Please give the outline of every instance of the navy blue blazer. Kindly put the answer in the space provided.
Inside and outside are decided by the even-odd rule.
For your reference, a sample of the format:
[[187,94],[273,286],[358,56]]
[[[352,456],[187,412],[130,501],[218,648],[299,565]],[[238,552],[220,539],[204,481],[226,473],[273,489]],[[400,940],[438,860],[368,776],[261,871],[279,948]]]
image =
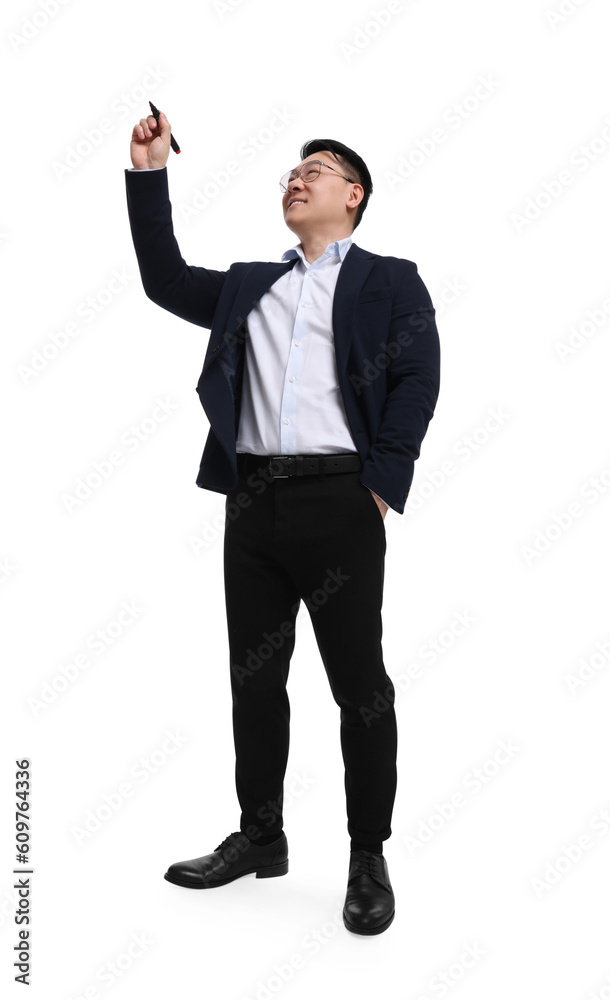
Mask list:
[[[440,386],[440,345],[431,298],[413,261],[371,253],[352,243],[340,269],[333,300],[332,321],[338,380],[349,425],[363,465],[360,481],[402,515],[413,478],[414,464],[435,408]],[[238,485],[236,450],[248,315],[267,290],[297,262],[237,262],[224,272],[185,264],[174,236],[166,168],[154,171],[125,171],[129,221],[144,290],[150,300],[183,319],[211,330],[197,391],[210,425],[196,482],[197,486],[225,494]]]

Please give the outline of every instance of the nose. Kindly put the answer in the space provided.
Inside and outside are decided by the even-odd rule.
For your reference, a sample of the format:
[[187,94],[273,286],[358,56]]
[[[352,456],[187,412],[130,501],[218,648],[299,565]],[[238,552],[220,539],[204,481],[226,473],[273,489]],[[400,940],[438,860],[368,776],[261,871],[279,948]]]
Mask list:
[[294,193],[304,189],[304,185],[301,179],[297,177],[293,180],[289,182],[284,197],[286,206]]

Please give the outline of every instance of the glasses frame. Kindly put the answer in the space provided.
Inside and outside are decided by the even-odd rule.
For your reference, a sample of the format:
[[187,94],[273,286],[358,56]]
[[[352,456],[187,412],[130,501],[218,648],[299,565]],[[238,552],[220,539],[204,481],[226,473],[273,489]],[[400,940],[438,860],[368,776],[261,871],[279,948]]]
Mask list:
[[[302,166],[294,168],[283,175],[279,182],[283,194],[288,191],[288,186],[284,186],[283,182],[283,178],[288,175],[289,179],[287,185],[297,178],[290,178],[293,173],[302,179],[304,184],[308,184],[312,183],[319,178],[322,166],[326,167],[352,183],[359,183],[343,174],[335,168],[323,161],[314,159],[312,160],[307,160]],[[317,175],[311,181],[306,181],[302,174],[304,168],[312,163],[319,164]]]

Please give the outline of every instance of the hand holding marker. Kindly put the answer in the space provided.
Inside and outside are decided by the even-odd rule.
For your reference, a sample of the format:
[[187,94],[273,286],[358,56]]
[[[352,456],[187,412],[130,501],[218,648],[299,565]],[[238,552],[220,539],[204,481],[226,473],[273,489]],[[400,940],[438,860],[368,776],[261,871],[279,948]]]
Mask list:
[[[170,144],[175,153],[180,153],[181,150],[177,142],[171,133],[170,138]],[[155,118],[158,124],[159,120],[159,116],[160,112],[154,105],[150,100],[149,103],[152,114]]]

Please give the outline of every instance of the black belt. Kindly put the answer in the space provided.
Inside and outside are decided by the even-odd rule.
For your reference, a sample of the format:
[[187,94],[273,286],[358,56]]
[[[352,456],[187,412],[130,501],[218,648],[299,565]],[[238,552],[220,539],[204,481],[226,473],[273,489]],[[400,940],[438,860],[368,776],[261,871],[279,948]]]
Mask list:
[[242,472],[255,471],[263,471],[265,475],[271,478],[287,478],[291,476],[319,475],[345,473],[358,471],[362,470],[362,461],[357,453],[321,455],[260,456],[238,452],[237,457],[238,470]]

